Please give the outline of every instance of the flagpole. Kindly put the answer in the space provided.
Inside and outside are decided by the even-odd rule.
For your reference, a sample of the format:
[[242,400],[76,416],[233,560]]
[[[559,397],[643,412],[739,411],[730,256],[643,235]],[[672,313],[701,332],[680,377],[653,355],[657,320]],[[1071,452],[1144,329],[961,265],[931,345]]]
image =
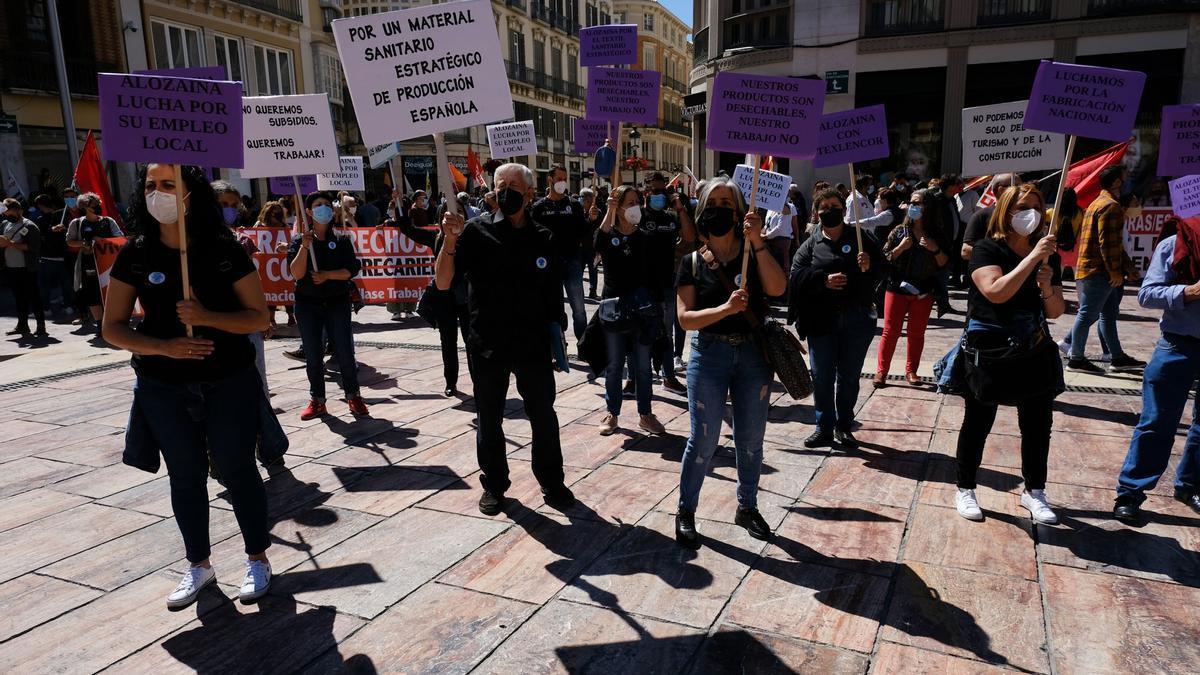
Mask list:
[[622,150],[622,146],[620,137],[622,124],[621,122],[616,122],[616,133],[614,142],[615,148],[614,147],[616,159],[613,170],[611,190],[615,192],[616,188],[620,185],[620,175],[621,171],[620,167]]
[[[1054,203],[1054,207],[1056,214],[1061,213],[1061,200],[1066,186],[1066,182],[1069,176],[1069,170],[1075,144],[1076,140],[1076,136],[1072,134],[1068,136],[1067,147],[1060,179]],[[1052,230],[1051,234],[1056,234]]]
[[860,253],[864,251],[863,244],[861,227],[859,222],[858,207],[858,195],[855,183],[855,175],[852,161],[848,166],[850,179],[852,212],[856,233],[857,246]]
[[[179,252],[181,269],[182,292],[184,301],[190,301],[192,297],[190,283],[188,261],[188,241],[186,227],[186,213],[184,199],[185,186],[181,164],[173,164],[175,183],[175,191],[177,206],[177,223],[179,242]],[[185,324],[187,337],[194,337],[192,324]]]
[[[55,62],[57,83],[59,91],[63,122],[63,130],[72,165],[76,163],[79,157],[71,96],[65,61],[59,16],[56,2],[47,2],[45,6],[50,30],[51,43]],[[185,294],[189,292],[185,285]],[[177,185],[182,186],[181,180]]]
[[445,190],[445,184],[450,184],[451,190],[444,192],[447,202],[447,212],[458,213],[457,197],[454,191],[454,187],[449,178],[449,167],[448,154],[443,133],[434,133],[435,148],[437,164],[436,168],[440,189]]
[[[292,178],[297,200],[296,216],[301,226],[301,232],[309,231],[311,234],[311,228],[305,215],[305,209],[303,196],[302,196],[297,176],[293,176]],[[313,272],[319,271],[314,249],[312,245],[309,246],[310,261]]]
[[[749,205],[747,214],[755,213],[756,209],[758,184],[759,180],[761,156],[757,154],[753,156],[753,173]],[[744,291],[747,285],[748,267],[749,260],[753,253],[752,246],[750,251],[746,250],[747,243],[743,236],[743,250],[740,288]]]

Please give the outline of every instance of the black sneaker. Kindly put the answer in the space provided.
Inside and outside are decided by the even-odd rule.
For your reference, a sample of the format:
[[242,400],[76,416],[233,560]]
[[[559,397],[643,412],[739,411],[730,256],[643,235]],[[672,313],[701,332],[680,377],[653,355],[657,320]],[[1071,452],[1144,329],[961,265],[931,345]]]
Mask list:
[[306,358],[304,350],[302,348],[292,351],[283,351],[282,354],[285,357],[296,361],[305,362]]
[[1192,510],[1200,515],[1200,494],[1186,490],[1176,488],[1174,491],[1174,499],[1186,505]]
[[808,448],[832,447],[834,439],[832,432],[817,430],[804,441],[804,446]]
[[700,542],[698,533],[695,526],[694,513],[684,509],[680,509],[677,515],[675,525],[675,535],[677,543],[685,548],[694,550],[700,548]]
[[1146,362],[1130,357],[1126,355],[1112,357],[1108,368],[1109,372],[1140,372],[1145,368]]
[[836,430],[835,429],[833,438],[837,445],[850,449],[859,449],[859,443],[850,431]]
[[1067,365],[1067,370],[1073,372],[1077,372],[1089,374],[1102,375],[1107,371],[1085,358],[1069,358]]
[[744,527],[750,535],[754,538],[765,541],[770,539],[771,535],[771,530],[769,526],[756,508],[739,506],[735,516],[735,525]]
[[1132,500],[1126,497],[1118,497],[1114,505],[1113,516],[1116,520],[1126,524],[1135,524],[1139,521],[1140,511],[1139,505]]
[[487,490],[484,490],[478,502],[478,507],[481,513],[488,516],[493,516],[498,514],[502,511],[504,499],[503,493],[497,495]]
[[548,490],[542,489],[545,503],[549,506],[557,510],[562,511],[567,509],[575,503],[575,499],[571,490],[564,485]]

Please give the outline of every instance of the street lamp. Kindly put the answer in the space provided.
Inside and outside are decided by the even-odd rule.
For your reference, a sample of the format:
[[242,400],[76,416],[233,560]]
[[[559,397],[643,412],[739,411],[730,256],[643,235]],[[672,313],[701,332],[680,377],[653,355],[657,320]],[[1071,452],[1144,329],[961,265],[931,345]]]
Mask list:
[[642,135],[636,127],[632,127],[630,133],[633,174],[633,184],[636,189],[638,183],[637,179],[638,153],[639,149],[638,142]]

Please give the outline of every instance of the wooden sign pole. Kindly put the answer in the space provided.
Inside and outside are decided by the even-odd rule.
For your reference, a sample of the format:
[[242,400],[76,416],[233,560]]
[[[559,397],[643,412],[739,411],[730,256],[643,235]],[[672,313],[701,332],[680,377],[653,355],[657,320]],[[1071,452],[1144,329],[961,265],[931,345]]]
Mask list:
[[849,163],[848,167],[850,179],[851,193],[851,208],[853,215],[853,220],[856,232],[857,247],[859,252],[864,252],[861,226],[859,222],[858,205],[858,195],[856,185],[856,177],[854,171],[853,163]]
[[[760,172],[761,155],[755,154],[753,158],[754,165],[753,170],[751,191],[749,201],[748,210],[748,214],[756,212],[757,204],[757,194]],[[749,258],[754,255],[753,249],[747,251],[747,243],[743,236],[743,256],[741,274],[740,288],[744,290],[747,284],[748,268]],[[735,223],[735,227],[742,225]]]
[[[175,182],[175,190],[177,205],[177,221],[183,300],[188,301],[192,300],[188,260],[188,240],[186,226],[186,209],[184,197],[184,192],[186,188],[183,176],[182,165],[174,163],[173,167]],[[189,324],[185,326],[187,337],[194,337],[193,327]]]
[[[299,186],[298,177],[292,176],[293,184],[296,195],[297,202],[296,207],[296,216],[301,226],[301,232],[311,232],[311,225],[308,223],[305,212],[304,199]],[[312,245],[309,247],[310,263],[314,272],[319,271],[315,254]]]

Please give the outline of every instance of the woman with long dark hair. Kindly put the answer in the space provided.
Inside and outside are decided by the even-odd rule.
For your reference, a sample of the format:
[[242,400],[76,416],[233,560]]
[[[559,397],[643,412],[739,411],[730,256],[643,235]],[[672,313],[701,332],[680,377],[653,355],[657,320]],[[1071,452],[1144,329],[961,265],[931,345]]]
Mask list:
[[[314,192],[305,197],[305,209],[312,227],[292,241],[288,254],[290,272],[296,281],[295,312],[300,331],[310,389],[311,401],[301,415],[303,421],[326,415],[323,354],[324,336],[328,336],[338,363],[341,383],[350,410],[354,416],[367,416],[368,409],[360,394],[351,323],[350,283],[361,267],[349,236],[339,234],[333,225],[335,214],[332,197],[324,192]],[[315,257],[316,270],[311,264]]]
[[[754,334],[754,326],[766,318],[768,298],[785,294],[787,285],[786,276],[768,250],[762,237],[763,223],[757,213],[749,212],[738,186],[725,176],[710,179],[700,194],[695,222],[704,247],[682,259],[677,278],[677,316],[683,330],[694,331],[687,371],[688,404],[691,427],[681,464],[680,494],[676,524],[676,540],[689,549],[700,545],[694,516],[704,478],[719,443],[727,398],[732,402],[732,423],[737,471],[737,509],[734,522],[755,538],[768,540],[772,530],[757,509],[757,494],[773,373]],[[745,288],[740,288],[742,269],[748,270]],[[743,266],[743,256],[751,257]]]
[[914,386],[920,383],[917,372],[923,350],[925,333],[935,298],[938,276],[950,260],[949,254],[952,244],[942,225],[941,209],[934,204],[928,190],[913,192],[904,222],[890,232],[883,245],[884,256],[890,263],[884,303],[884,329],[879,347],[874,387],[884,386],[906,316],[908,325],[905,376],[907,383]]
[[[210,561],[207,478],[209,453],[223,478],[242,534],[248,559],[240,596],[246,602],[265,595],[271,580],[266,492],[255,464],[255,448],[263,426],[262,406],[268,406],[254,361],[255,353],[248,336],[269,326],[264,298],[256,268],[224,223],[215,194],[198,167],[183,167],[184,185],[177,185],[172,165],[151,164],[141,170],[131,206],[133,237],[120,251],[113,266],[103,321],[103,337],[110,343],[134,353],[132,363],[137,375],[127,438],[127,455],[137,440],[152,442],[155,465],[160,451],[168,469],[173,511],[184,541],[189,566],[177,588],[168,597],[168,607],[180,608],[193,602],[202,588],[216,580]],[[184,301],[177,200],[178,191],[184,192],[189,280],[193,299]],[[144,318],[135,331],[129,324],[135,301],[143,307]]]

